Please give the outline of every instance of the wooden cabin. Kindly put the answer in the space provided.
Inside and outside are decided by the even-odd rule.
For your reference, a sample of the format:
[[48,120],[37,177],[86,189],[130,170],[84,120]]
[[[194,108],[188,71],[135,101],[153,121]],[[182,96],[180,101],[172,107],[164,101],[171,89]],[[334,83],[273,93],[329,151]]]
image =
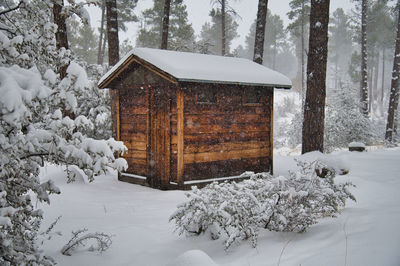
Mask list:
[[145,184],[156,188],[167,189],[182,188],[215,180],[234,179],[246,171],[261,172],[272,172],[273,160],[273,100],[274,88],[290,89],[291,85],[290,79],[279,73],[246,59],[144,48],[136,48],[129,53],[99,81],[99,88],[107,88],[112,90],[113,120],[116,128],[116,138],[124,142],[130,151],[123,156],[128,162],[128,169],[119,175],[120,180],[135,183]]

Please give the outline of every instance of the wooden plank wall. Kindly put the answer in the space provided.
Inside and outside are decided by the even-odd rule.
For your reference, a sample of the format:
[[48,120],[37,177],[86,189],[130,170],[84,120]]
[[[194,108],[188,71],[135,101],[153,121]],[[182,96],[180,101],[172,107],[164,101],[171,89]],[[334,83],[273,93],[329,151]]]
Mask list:
[[[273,93],[271,89],[263,88],[261,95],[261,105],[242,105],[242,88],[237,86],[221,86],[216,87],[217,99],[217,104],[199,104],[195,103],[196,88],[197,84],[184,90],[184,171],[183,176],[185,181],[228,176],[238,175],[246,171],[252,171],[256,172],[269,171],[272,159],[271,129],[272,101]],[[171,118],[172,138],[172,169],[176,169],[176,146],[178,142],[176,134],[177,122],[176,115],[173,114]],[[176,106],[175,102],[172,106]]]
[[159,86],[151,88],[151,95],[150,99],[151,115],[150,121],[151,127],[150,140],[151,138],[150,145],[151,149],[150,158],[151,171],[149,181],[150,186],[164,189],[168,188],[170,180],[170,141],[171,137],[170,122],[170,86],[163,86],[159,85]]
[[129,166],[126,172],[134,174],[148,176],[147,148],[148,128],[147,124],[148,108],[148,102],[147,98],[148,90],[148,86],[144,86],[133,89],[120,89],[119,93],[120,105],[120,139],[128,148],[128,153],[123,156],[127,161]]

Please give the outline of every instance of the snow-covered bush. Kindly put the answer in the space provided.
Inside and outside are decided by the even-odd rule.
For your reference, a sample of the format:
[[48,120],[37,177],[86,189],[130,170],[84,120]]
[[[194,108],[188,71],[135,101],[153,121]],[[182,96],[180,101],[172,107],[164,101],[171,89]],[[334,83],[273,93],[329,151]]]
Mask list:
[[[224,238],[226,250],[234,243],[244,239],[250,239],[254,248],[257,244],[257,238],[260,229],[267,229],[273,231],[303,232],[311,225],[316,223],[318,218],[329,216],[334,217],[339,214],[340,208],[345,206],[346,199],[356,200],[348,189],[352,183],[334,184],[335,170],[319,161],[309,162],[298,162],[300,170],[296,172],[290,172],[287,177],[282,176],[274,177],[266,173],[253,174],[250,179],[237,183],[219,183],[215,182],[202,189],[193,187],[191,192],[187,193],[188,200],[178,206],[176,211],[171,215],[170,220],[175,222],[176,230],[179,234],[197,235],[202,233],[209,232],[212,239]],[[323,179],[316,175],[324,169],[328,173]]]
[[358,89],[351,86],[342,86],[338,89],[333,91],[328,95],[327,100],[325,126],[324,149],[331,152],[335,148],[340,148],[347,147],[349,143],[355,141],[370,144],[374,143],[377,139],[371,119],[360,112],[358,94]]
[[[52,0],[20,1],[19,5],[10,0],[4,5],[0,5],[0,155],[0,265],[52,265],[54,261],[42,253],[39,247],[38,234],[43,215],[42,211],[34,206],[35,201],[50,202],[49,193],[61,193],[51,180],[41,184],[38,175],[43,159],[58,164],[63,164],[78,168],[91,180],[96,176],[110,169],[121,170],[127,166],[126,161],[114,156],[125,151],[127,147],[113,139],[103,140],[91,133],[95,132],[93,117],[100,115],[99,120],[104,120],[99,113],[108,111],[106,107],[95,111],[93,116],[87,115],[93,111],[93,107],[104,103],[91,94],[95,89],[95,82],[88,79],[84,69],[77,64],[69,51],[64,49],[56,50],[55,35],[56,25],[52,23]],[[56,74],[58,67],[68,65],[66,77],[62,79]],[[74,179],[76,171],[67,171],[69,181]]]

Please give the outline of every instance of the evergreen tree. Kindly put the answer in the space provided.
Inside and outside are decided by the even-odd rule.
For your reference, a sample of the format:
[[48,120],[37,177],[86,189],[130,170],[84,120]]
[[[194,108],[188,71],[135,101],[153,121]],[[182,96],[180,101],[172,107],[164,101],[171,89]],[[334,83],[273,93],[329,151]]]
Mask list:
[[[138,21],[138,18],[134,12],[138,0],[117,0],[116,4],[117,12],[118,25],[118,29],[126,33],[127,28],[126,24],[129,23]],[[101,21],[99,30],[98,51],[98,58],[97,63],[102,64],[107,52],[106,50],[107,38],[105,30],[106,26],[105,27],[106,21],[106,0],[100,0],[100,7],[102,11]]]
[[[90,180],[110,169],[121,170],[127,166],[123,159],[116,159],[113,155],[127,149],[121,143],[114,140],[95,140],[87,135],[87,129],[93,125],[89,117],[84,115],[82,107],[83,99],[92,106],[94,101],[98,104],[98,100],[91,93],[96,86],[94,82],[87,79],[85,70],[75,62],[65,46],[57,47],[56,36],[57,26],[52,19],[53,0],[33,0],[19,2],[9,1],[4,9],[0,10],[0,55],[0,126],[0,218],[0,265],[51,265],[56,263],[41,251],[38,243],[40,227],[44,212],[32,204],[37,201],[50,202],[49,193],[61,193],[51,180],[41,184],[38,176],[43,157],[49,162],[68,165],[67,170],[69,181],[74,179],[79,167]],[[82,11],[81,6],[75,6],[73,1],[69,1],[71,5],[63,8],[59,13],[67,16],[72,8]],[[55,73],[59,66],[68,65],[64,78]],[[72,116],[66,116],[65,109]]]
[[352,35],[350,29],[350,21],[349,17],[345,14],[343,8],[339,8],[333,12],[333,15],[330,21],[330,25],[329,29],[330,33],[329,44],[329,59],[333,64],[333,68],[327,70],[333,72],[334,88],[337,89],[339,84],[341,83],[347,74],[352,52]]
[[96,45],[97,41],[97,37],[92,27],[87,23],[82,23],[73,16],[67,20],[67,28],[69,43],[70,50],[80,59],[84,61],[89,64],[95,64],[97,61],[97,50]]
[[396,118],[395,116],[399,101],[399,89],[400,67],[400,0],[398,0],[397,3],[398,16],[397,27],[397,33],[396,38],[394,58],[392,76],[388,113],[385,138],[387,142],[393,142],[393,134],[396,130]]
[[348,147],[348,144],[352,142],[360,142],[370,144],[376,139],[371,121],[359,111],[358,88],[351,86],[346,86],[340,83],[336,89],[332,89],[327,98],[324,141],[324,149],[329,152],[334,150],[336,148],[344,148]]
[[289,3],[291,10],[288,14],[289,19],[293,21],[288,27],[288,29],[291,35],[296,47],[296,54],[298,59],[299,65],[299,70],[298,77],[300,77],[301,87],[301,91],[304,92],[306,86],[305,82],[306,60],[306,55],[307,53],[306,48],[308,45],[309,18],[310,14],[310,0],[293,0]]
[[[387,4],[387,1],[374,1],[368,10],[367,21],[367,27],[368,31],[367,38],[367,48],[369,73],[369,110],[372,111],[372,105],[378,98],[378,89],[379,69],[380,55],[382,52],[384,58],[385,49],[392,50],[394,42],[396,29],[395,26],[395,18],[391,18],[390,9]],[[382,81],[384,81],[384,71],[382,70],[383,78],[382,76]],[[381,95],[381,101],[383,100]]]
[[328,47],[329,2],[329,0],[311,0],[310,23],[310,27],[309,46],[307,72],[307,88],[304,109],[304,115],[302,135],[302,153],[318,150],[323,152],[324,134],[325,103],[326,91],[326,71]]
[[[172,0],[169,19],[168,44],[169,49],[183,51],[193,51],[195,42],[194,31],[192,27],[188,22],[186,7],[182,0]],[[136,46],[143,47],[158,48],[160,47],[162,32],[162,23],[164,12],[164,1],[160,0],[154,0],[153,7],[142,12],[143,21],[136,40]]]
[[367,56],[367,17],[368,9],[367,11],[368,5],[367,0],[361,0],[361,67],[360,72],[361,70],[360,91],[360,100],[361,112],[366,115],[368,115],[368,87]]
[[170,10],[171,0],[165,0],[164,5],[164,13],[162,23],[162,36],[161,45],[161,49],[167,49],[168,45],[168,38],[169,22]]
[[[273,69],[277,69],[277,57],[287,50],[288,44],[286,41],[286,34],[284,29],[283,22],[279,15],[274,15],[268,10],[266,19],[265,38],[264,47],[263,64]],[[248,50],[249,55],[253,46],[254,48],[255,39],[255,35],[256,21],[252,25],[249,33],[246,37],[245,43]]]
[[[211,23],[207,22],[203,25],[200,35],[200,42],[209,44],[208,52],[212,54],[219,55],[221,54],[222,46],[222,42],[220,37],[221,35],[221,10],[217,9],[212,9],[210,12],[211,19]],[[226,55],[230,55],[230,47],[232,40],[238,37],[237,29],[238,25],[234,20],[232,16],[228,12],[225,16],[225,41],[226,47],[225,49]]]
[[264,46],[265,36],[265,29],[266,19],[268,8],[268,0],[259,0],[257,16],[255,25],[256,24],[254,48],[253,61],[257,63],[262,64],[263,62]]

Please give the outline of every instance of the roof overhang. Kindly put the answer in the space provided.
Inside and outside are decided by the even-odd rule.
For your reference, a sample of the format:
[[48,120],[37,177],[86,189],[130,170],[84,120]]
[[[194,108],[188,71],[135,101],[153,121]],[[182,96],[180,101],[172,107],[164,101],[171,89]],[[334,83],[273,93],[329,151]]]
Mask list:
[[[186,53],[164,50],[144,48],[135,48],[126,55],[101,78],[97,86],[102,89],[106,88],[126,70],[132,64],[137,63],[168,81],[174,84],[183,83],[196,83],[219,84],[247,86],[268,87],[280,89],[289,89],[293,86],[287,77],[283,79],[289,81],[278,84],[273,82],[269,83],[264,78],[263,83],[257,82],[257,76],[254,83],[252,79],[246,79],[242,81],[233,79],[229,80],[217,80],[200,77],[193,78],[189,76],[181,75],[181,72],[175,68],[171,69],[170,65],[179,66],[180,63],[171,61],[171,55],[176,55],[177,59],[180,57],[190,55],[192,60],[199,57],[200,61],[204,60],[204,56],[208,56],[206,60],[215,58],[217,61],[221,60],[221,56],[214,56]],[[245,60],[243,59],[225,58],[224,56],[223,60],[229,64],[230,60]],[[164,60],[169,63],[169,68],[159,62]],[[269,71],[278,75],[285,77],[285,76],[278,72],[269,69]],[[187,63],[186,67],[190,67],[190,65],[197,63],[191,61],[189,65]],[[168,69],[170,69],[174,74],[168,73]],[[153,51],[158,57],[154,57]],[[186,71],[180,65],[183,72]],[[162,58],[164,54],[167,59]],[[212,62],[210,62],[210,66],[212,66]],[[256,68],[260,68],[259,64]],[[244,64],[248,64],[246,61]],[[195,70],[193,73],[197,73]],[[159,68],[156,64],[160,66]]]

